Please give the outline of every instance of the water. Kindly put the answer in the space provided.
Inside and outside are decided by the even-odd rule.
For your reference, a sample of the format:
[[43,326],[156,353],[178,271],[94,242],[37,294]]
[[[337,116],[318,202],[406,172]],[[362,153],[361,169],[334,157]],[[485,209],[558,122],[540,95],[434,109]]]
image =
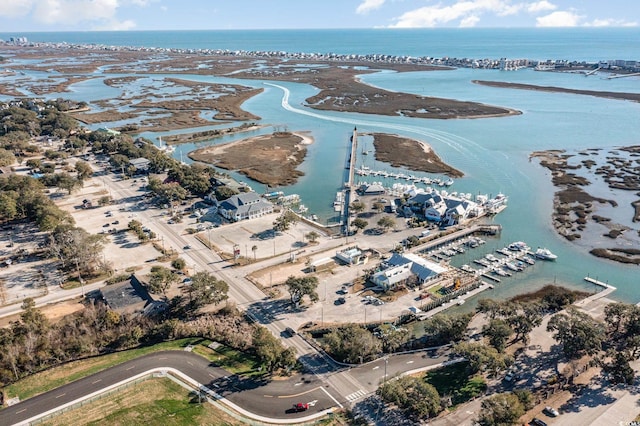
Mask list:
[[[516,72],[460,69],[452,71],[399,73],[385,72],[363,76],[364,82],[391,90],[480,102],[517,109],[524,113],[520,116],[472,120],[431,120],[316,111],[303,107],[304,100],[318,90],[305,84],[238,80],[206,76],[176,76],[191,80],[241,84],[265,88],[264,93],[247,101],[243,107],[262,118],[260,123],[286,127],[292,131],[311,131],[315,141],[308,149],[308,158],[301,168],[305,175],[294,185],[281,189],[288,193],[299,193],[308,208],[326,220],[331,218],[333,197],[341,185],[348,139],[354,126],[363,131],[385,131],[427,141],[444,160],[465,173],[465,178],[457,179],[452,191],[494,194],[501,191],[510,197],[509,207],[495,219],[504,227],[501,238],[481,249],[477,256],[516,240],[523,240],[533,247],[546,246],[560,257],[556,263],[538,263],[531,272],[517,274],[497,285],[493,296],[504,297],[552,282],[592,291],[594,287],[581,281],[587,274],[619,287],[612,297],[631,302],[640,301],[638,267],[621,265],[595,258],[588,254],[589,247],[570,243],[557,235],[551,223],[553,189],[548,171],[528,159],[533,150],[603,148],[638,144],[640,107],[638,103],[575,95],[494,88],[473,84],[472,80],[493,80],[580,89],[639,92],[640,77],[607,80],[598,75],[588,76],[520,70]],[[640,60],[640,28],[581,28],[577,29],[476,29],[221,31],[0,34],[0,38],[24,35],[32,41],[43,41],[153,47],[334,53],[383,54],[438,57],[560,59],[596,61],[617,59]],[[101,85],[102,74],[97,72],[95,79],[72,86],[72,92],[52,95],[88,101],[119,95],[123,90]],[[177,148],[175,156],[184,155],[193,148],[250,136],[245,134]],[[148,132],[143,135],[152,138],[173,132],[158,134]],[[265,128],[254,134],[271,132],[273,128]],[[258,192],[264,189],[258,184],[252,184]],[[361,162],[373,159],[358,158]]]

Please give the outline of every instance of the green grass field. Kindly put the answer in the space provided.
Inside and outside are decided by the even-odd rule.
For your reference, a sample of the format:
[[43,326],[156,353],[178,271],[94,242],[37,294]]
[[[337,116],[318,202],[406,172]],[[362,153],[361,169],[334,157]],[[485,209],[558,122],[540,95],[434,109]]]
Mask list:
[[59,426],[72,424],[77,426],[100,425],[137,425],[144,426],[161,424],[165,426],[182,425],[203,425],[232,426],[244,424],[209,403],[200,403],[197,396],[168,379],[150,379],[144,382],[133,385],[113,394],[104,397],[94,402],[57,416],[43,423],[48,426]]
[[485,391],[487,386],[483,378],[479,375],[473,376],[469,376],[467,372],[468,363],[461,362],[425,373],[425,380],[436,388],[441,396],[451,396],[453,406],[463,403],[481,394]]
[[8,386],[4,389],[9,398],[17,396],[23,400],[48,391],[111,367],[147,354],[164,350],[181,350],[188,346],[193,346],[193,351],[232,373],[237,374],[248,374],[253,375],[257,374],[258,363],[255,359],[248,355],[224,346],[219,346],[215,351],[206,347],[211,341],[199,338],[188,338],[169,342],[164,342],[154,345],[83,360],[75,361],[32,375]]

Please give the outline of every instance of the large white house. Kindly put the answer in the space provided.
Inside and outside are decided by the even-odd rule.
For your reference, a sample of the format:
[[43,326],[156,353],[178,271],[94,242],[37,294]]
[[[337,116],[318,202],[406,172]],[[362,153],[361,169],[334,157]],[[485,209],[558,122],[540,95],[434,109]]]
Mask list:
[[449,271],[447,267],[423,258],[413,253],[402,254],[394,253],[391,258],[383,263],[383,270],[373,275],[370,279],[376,285],[386,290],[391,289],[404,282],[410,279],[415,279],[422,284],[434,279],[444,272]]
[[273,212],[273,204],[265,200],[254,192],[248,192],[235,195],[219,203],[218,208],[218,212],[224,217],[229,220],[236,221],[247,219],[251,219],[263,216]]
[[447,225],[452,225],[470,217],[478,212],[478,204],[468,199],[446,195],[442,195],[436,191],[428,193],[419,193],[408,200],[408,203],[414,211],[421,212],[428,221],[441,222]]

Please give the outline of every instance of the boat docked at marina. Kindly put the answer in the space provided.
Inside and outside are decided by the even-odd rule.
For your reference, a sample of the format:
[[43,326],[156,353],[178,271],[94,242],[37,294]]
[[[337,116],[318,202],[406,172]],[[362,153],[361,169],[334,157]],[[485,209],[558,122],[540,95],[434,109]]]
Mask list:
[[535,253],[535,257],[539,259],[553,261],[557,259],[557,255],[553,254],[549,249],[545,248],[538,248]]
[[530,248],[527,244],[521,241],[517,241],[512,243],[507,246],[508,250],[513,251],[528,251]]

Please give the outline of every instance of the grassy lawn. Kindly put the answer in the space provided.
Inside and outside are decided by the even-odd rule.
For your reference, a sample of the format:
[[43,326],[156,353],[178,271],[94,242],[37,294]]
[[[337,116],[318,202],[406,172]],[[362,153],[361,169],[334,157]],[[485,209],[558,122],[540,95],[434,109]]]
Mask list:
[[256,358],[250,355],[223,345],[219,345],[214,350],[208,347],[211,341],[204,340],[192,349],[196,353],[213,362],[218,366],[234,374],[249,376],[262,375],[263,373],[259,372],[260,363]]
[[136,384],[94,402],[57,416],[41,424],[49,426],[76,425],[145,425],[201,425],[234,426],[243,424],[215,406],[209,403],[198,403],[198,398],[187,390],[168,379],[150,379],[141,383]]
[[17,396],[23,400],[48,391],[116,365],[147,354],[164,350],[181,350],[189,345],[193,345],[193,351],[232,373],[246,373],[257,369],[258,364],[254,359],[240,352],[221,346],[215,352],[206,346],[212,342],[199,338],[189,338],[168,342],[164,342],[151,346],[106,355],[84,360],[74,361],[25,378],[4,388],[9,398]]
[[453,406],[463,403],[484,392],[487,387],[483,377],[478,375],[470,377],[467,372],[468,363],[462,362],[431,371],[425,374],[425,380],[436,388],[441,396],[451,396]]

